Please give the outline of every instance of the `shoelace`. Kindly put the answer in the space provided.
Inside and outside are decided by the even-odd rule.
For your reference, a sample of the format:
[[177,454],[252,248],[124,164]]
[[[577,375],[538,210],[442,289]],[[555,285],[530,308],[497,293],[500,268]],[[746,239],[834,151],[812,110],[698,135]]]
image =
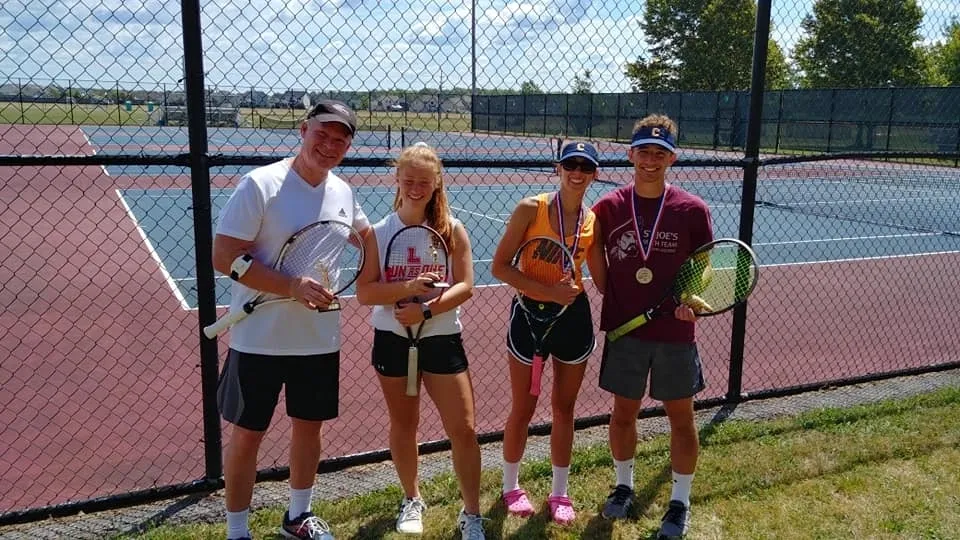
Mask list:
[[483,522],[488,519],[478,516],[468,514],[464,514],[466,519],[464,521],[461,530],[461,535],[463,540],[483,540],[485,537],[483,529]]
[[681,528],[684,524],[684,515],[686,508],[679,505],[675,505],[671,504],[668,508],[662,520],[663,521],[669,522]]
[[418,520],[422,519],[422,513],[426,507],[424,503],[418,499],[414,499],[402,504],[400,515],[400,521],[405,521],[414,519]]
[[315,516],[310,516],[304,520],[298,528],[298,533],[305,531],[309,537],[330,532],[329,525],[321,519]]
[[622,506],[628,499],[632,492],[627,486],[617,485],[612,495],[614,504]]

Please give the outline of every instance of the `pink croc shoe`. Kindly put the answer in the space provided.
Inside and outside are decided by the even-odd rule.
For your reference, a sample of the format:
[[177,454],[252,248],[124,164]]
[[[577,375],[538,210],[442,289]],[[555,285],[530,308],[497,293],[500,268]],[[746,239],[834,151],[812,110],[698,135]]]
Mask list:
[[567,525],[571,523],[575,520],[576,516],[571,500],[567,496],[551,495],[548,500],[551,516],[554,522],[560,525]]
[[527,517],[534,514],[534,510],[528,498],[526,492],[522,489],[518,488],[502,494],[503,501],[507,509],[510,514],[522,517]]

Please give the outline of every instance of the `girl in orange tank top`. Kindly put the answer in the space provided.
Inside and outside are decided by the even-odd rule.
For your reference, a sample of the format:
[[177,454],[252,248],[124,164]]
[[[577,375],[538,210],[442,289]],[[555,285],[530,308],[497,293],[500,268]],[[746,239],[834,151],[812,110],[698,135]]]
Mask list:
[[[557,169],[560,178],[559,189],[553,193],[545,193],[522,199],[511,216],[493,259],[492,272],[495,277],[527,296],[543,302],[551,302],[568,306],[546,336],[520,315],[517,300],[513,301],[507,341],[512,400],[510,412],[504,429],[502,498],[509,514],[530,516],[535,512],[526,492],[518,486],[519,469],[525,448],[528,428],[536,408],[538,397],[531,395],[531,365],[538,337],[542,338],[542,357],[546,360],[552,356],[554,417],[551,435],[551,451],[553,466],[553,487],[547,499],[553,521],[568,525],[575,517],[574,506],[567,493],[568,475],[573,443],[573,411],[586,368],[586,361],[595,347],[592,316],[583,284],[582,263],[587,263],[597,291],[603,293],[606,276],[606,266],[601,243],[594,241],[601,236],[593,211],[584,206],[583,199],[590,185],[597,177],[598,153],[590,143],[572,142],[563,147]],[[511,264],[514,255],[525,241],[537,235],[561,239],[574,257],[574,278],[554,285],[546,285],[528,278]]]

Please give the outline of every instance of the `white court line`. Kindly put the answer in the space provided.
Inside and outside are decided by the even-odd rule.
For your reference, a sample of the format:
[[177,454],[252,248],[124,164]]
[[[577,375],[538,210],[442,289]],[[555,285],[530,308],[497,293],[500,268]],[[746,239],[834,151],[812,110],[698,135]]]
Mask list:
[[818,239],[813,239],[790,241],[771,242],[761,243],[753,243],[752,246],[765,246],[788,245],[811,243],[837,242],[842,241],[865,240],[901,238],[932,236],[940,236],[941,233],[928,232],[930,233],[916,233],[892,235],[883,235],[867,236],[849,237]]
[[506,221],[495,217],[491,217],[491,215],[475,212],[461,208],[456,206],[450,205],[450,208],[456,211],[459,211],[501,223],[506,223]]
[[117,196],[137,230],[146,246],[151,256],[157,264],[164,278],[172,290],[175,296],[184,310],[190,310],[191,308],[182,294],[179,288],[166,268],[143,229],[136,218],[130,207],[126,202],[119,188],[115,190]]
[[787,263],[761,264],[760,267],[775,267],[798,266],[803,266],[817,264],[845,263],[889,259],[912,258],[926,256],[935,256],[955,254],[960,254],[960,250],[955,250],[951,251],[947,251],[920,253],[896,255],[892,255],[854,258],[796,262]]
[[[92,155],[97,155],[97,151],[95,146],[92,143],[87,135],[81,127],[79,130],[84,139],[86,144],[90,147],[93,153]],[[105,166],[106,165],[100,165],[100,169],[101,168],[104,175],[108,177],[112,177],[111,176]]]
[[[913,258],[925,256],[938,256],[945,255],[960,254],[960,250],[955,250],[951,251],[946,251],[883,256],[825,260],[793,262],[787,263],[760,264],[760,268],[768,268],[798,266],[807,266],[811,265],[856,262],[890,259]],[[480,289],[502,287],[509,287],[509,285],[502,283],[495,283],[491,284],[474,284],[474,289]],[[757,245],[770,245],[796,243],[794,242],[784,242],[780,243],[756,244]],[[199,308],[194,307],[192,308],[185,305],[184,308],[187,311],[195,311]],[[486,259],[481,260],[476,260],[473,262],[489,262],[492,260]],[[592,281],[592,277],[584,277],[582,281]],[[354,298],[354,295],[344,295],[340,298]],[[222,305],[218,305],[217,308],[227,308],[230,306]],[[197,278],[182,278],[182,280],[194,280]]]

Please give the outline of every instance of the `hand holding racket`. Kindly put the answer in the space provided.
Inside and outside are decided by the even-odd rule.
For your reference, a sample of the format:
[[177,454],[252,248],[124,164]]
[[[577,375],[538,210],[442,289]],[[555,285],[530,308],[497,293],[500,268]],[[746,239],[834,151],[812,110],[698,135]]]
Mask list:
[[[290,292],[298,296],[307,307],[328,304],[325,309],[315,308],[319,311],[335,310],[341,308],[335,297],[354,283],[358,276],[364,260],[362,236],[347,223],[330,220],[325,220],[310,224],[293,234],[283,246],[273,268],[280,273],[297,278]],[[254,298],[243,304],[241,310],[232,311],[203,329],[205,335],[211,339],[254,312],[273,303],[299,301],[289,296],[284,297],[262,292]],[[330,298],[334,298],[332,302],[326,302]]]
[[415,334],[412,327],[416,319],[411,314],[412,306],[403,307],[409,303],[417,304],[438,297],[450,285],[445,281],[449,273],[447,246],[441,235],[430,227],[416,225],[402,228],[392,236],[387,245],[384,260],[383,279],[387,282],[413,281],[414,291],[420,290],[425,291],[397,303],[398,321],[405,326],[409,341],[406,395],[415,397],[418,393],[419,379],[418,345],[426,320],[421,320],[417,326]]
[[699,317],[715,316],[730,310],[747,300],[757,283],[759,270],[755,254],[747,244],[732,238],[722,238],[701,246],[690,255],[681,266],[669,290],[655,306],[607,333],[607,340],[612,342],[668,311],[672,311],[678,306],[687,306]]
[[544,361],[543,354],[543,345],[552,328],[580,292],[574,284],[572,272],[574,267],[573,257],[567,247],[554,238],[539,236],[527,240],[517,249],[511,264],[526,277],[544,286],[549,295],[546,301],[532,298],[522,291],[516,290],[516,298],[530,329],[535,346],[532,360],[530,393],[534,396],[539,396]]

